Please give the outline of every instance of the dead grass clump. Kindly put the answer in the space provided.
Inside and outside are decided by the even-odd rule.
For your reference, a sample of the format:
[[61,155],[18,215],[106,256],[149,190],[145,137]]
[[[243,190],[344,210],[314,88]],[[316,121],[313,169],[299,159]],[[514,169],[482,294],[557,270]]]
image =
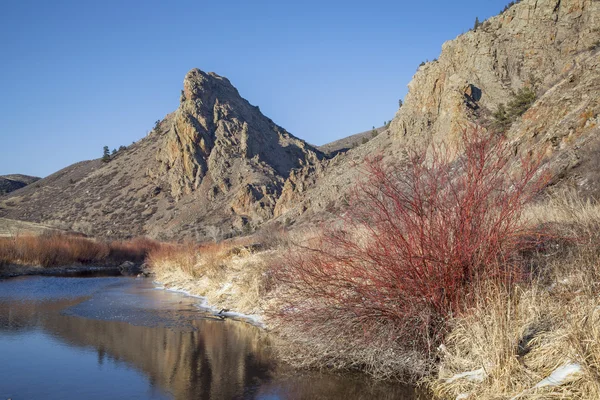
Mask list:
[[269,327],[277,334],[274,339],[274,345],[278,358],[297,368],[305,369],[348,370],[360,371],[382,380],[391,379],[406,382],[414,382],[414,376],[424,376],[432,367],[430,361],[424,358],[418,347],[414,345],[418,340],[407,343],[401,341],[407,338],[406,331],[387,321],[372,321],[366,324],[356,319],[354,315],[343,310],[333,310],[338,313],[334,319],[330,318],[331,314],[325,312],[322,316],[312,315],[310,320],[305,320],[306,327],[299,329],[297,324],[293,324],[281,319],[269,318]]
[[266,300],[266,293],[272,289],[264,258],[269,254],[273,254],[273,250],[266,251],[251,237],[234,239],[218,243],[189,244],[181,245],[166,245],[151,251],[148,257],[148,263],[159,281],[168,287],[184,290],[196,295],[205,296],[211,305],[223,308],[229,308],[248,313],[257,313],[262,309]]
[[197,268],[199,254],[198,251],[198,246],[190,244],[182,245],[167,244],[150,250],[147,259],[147,263],[155,273],[160,274],[168,271],[179,270],[184,274],[194,278],[200,276],[199,270]]

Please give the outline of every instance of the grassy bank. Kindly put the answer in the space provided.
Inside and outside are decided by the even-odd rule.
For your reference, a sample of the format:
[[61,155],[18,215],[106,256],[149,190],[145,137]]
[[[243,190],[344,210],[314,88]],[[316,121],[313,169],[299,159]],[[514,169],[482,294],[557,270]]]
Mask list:
[[264,236],[254,236],[245,238],[233,239],[218,243],[190,244],[175,244],[165,245],[150,251],[147,262],[155,275],[156,280],[168,288],[182,290],[191,294],[205,297],[211,306],[229,309],[248,314],[263,314],[269,300],[273,285],[269,270],[269,260],[280,250],[279,241],[274,241]]
[[0,237],[0,267],[9,265],[18,266],[28,266],[45,268],[76,265],[117,265],[126,261],[137,263],[143,262],[149,251],[159,247],[159,243],[143,238],[126,241],[114,241],[108,242],[60,233],[47,233],[39,235],[22,235],[10,237]]
[[[321,307],[323,299],[315,295],[303,299],[310,305],[318,304],[321,314],[315,312],[305,313],[304,303],[298,303],[297,292],[280,273],[292,263],[298,263],[297,256],[307,257],[323,239],[321,230],[293,232],[283,240],[275,241],[257,236],[218,243],[161,246],[151,251],[148,258],[158,280],[167,286],[207,297],[209,304],[246,313],[264,315],[269,331],[275,332],[278,357],[298,367],[364,371],[379,379],[412,380],[432,389],[439,398],[448,399],[575,398],[594,399],[599,397],[600,345],[600,245],[600,206],[565,194],[525,208],[521,216],[527,232],[539,231],[554,232],[532,250],[529,246],[519,262],[525,273],[512,283],[496,279],[469,283],[472,300],[459,311],[447,315],[443,322],[444,332],[427,353],[423,353],[422,338],[406,339],[422,328],[396,324],[377,315],[359,317],[338,305]],[[574,373],[560,377],[561,366]],[[301,306],[296,309],[288,308],[291,300]],[[365,232],[357,232],[353,238],[364,238]],[[336,283],[334,271],[329,270],[332,283]],[[555,375],[555,381],[545,380]]]

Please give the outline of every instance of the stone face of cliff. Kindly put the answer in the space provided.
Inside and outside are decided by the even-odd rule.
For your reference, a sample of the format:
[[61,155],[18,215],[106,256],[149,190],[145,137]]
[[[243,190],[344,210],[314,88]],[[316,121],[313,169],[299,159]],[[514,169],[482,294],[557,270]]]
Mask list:
[[258,107],[253,106],[243,99],[227,79],[213,73],[205,73],[195,68],[186,75],[179,108],[175,111],[174,119],[166,135],[158,156],[160,163],[160,174],[165,174],[174,196],[191,193],[199,188],[207,176],[211,179],[215,190],[227,194],[236,183],[245,184],[244,180],[234,181],[235,177],[233,171],[239,172],[241,168],[251,169],[267,176],[268,183],[279,184],[289,176],[291,170],[316,162],[321,158],[320,152],[295,137],[260,113]]
[[495,110],[499,104],[508,102],[513,93],[525,86],[533,86],[538,90],[553,87],[557,79],[568,70],[582,53],[587,53],[597,45],[600,38],[600,2],[592,0],[525,0],[485,22],[475,31],[471,31],[443,44],[441,53],[438,59],[419,68],[409,86],[409,91],[403,107],[399,110],[391,125],[391,132],[401,136],[408,135],[431,134],[445,140],[452,138],[473,120],[473,113],[485,110]]

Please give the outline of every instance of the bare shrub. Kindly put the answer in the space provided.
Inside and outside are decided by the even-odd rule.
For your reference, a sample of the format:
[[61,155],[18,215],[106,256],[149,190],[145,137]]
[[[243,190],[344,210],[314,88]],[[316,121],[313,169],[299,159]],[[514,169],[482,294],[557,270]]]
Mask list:
[[51,233],[37,236],[33,235],[27,235],[4,238],[0,238],[0,264],[37,265],[45,267],[64,266],[75,264],[97,264],[118,263],[126,261],[139,262],[143,261],[149,249],[159,245],[148,239],[137,239],[127,242],[116,242],[108,243],[73,235]]
[[[325,227],[313,243],[296,246],[274,267],[278,280],[283,282],[281,306],[271,315],[282,331],[304,332],[330,343],[336,340],[331,331],[319,326],[349,325],[342,321],[353,320],[353,335],[359,336],[367,346],[381,342],[370,333],[382,329],[393,335],[392,340],[408,354],[418,353],[424,359],[431,359],[447,330],[446,320],[474,304],[475,287],[490,279],[508,285],[521,276],[521,252],[528,246],[528,232],[520,216],[522,209],[546,180],[537,174],[540,160],[522,159],[517,168],[510,164],[511,148],[501,137],[477,130],[464,132],[460,148],[455,152],[442,145],[433,145],[430,152],[411,150],[405,162],[385,165],[379,157],[367,161],[367,179],[357,187],[341,226]],[[346,360],[345,366],[356,366],[361,360]]]

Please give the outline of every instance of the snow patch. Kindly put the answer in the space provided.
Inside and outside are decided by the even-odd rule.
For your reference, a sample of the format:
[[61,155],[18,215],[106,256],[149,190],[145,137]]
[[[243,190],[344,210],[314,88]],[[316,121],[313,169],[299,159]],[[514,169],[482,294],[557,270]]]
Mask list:
[[556,369],[546,378],[541,381],[533,387],[534,389],[549,386],[559,386],[563,384],[569,377],[581,371],[581,366],[577,363],[571,363],[569,362],[560,367]]
[[477,370],[460,373],[455,375],[450,378],[446,379],[446,383],[451,383],[459,379],[465,378],[470,381],[475,382],[481,382],[485,379],[486,375],[487,375],[483,367]]
[[537,383],[536,385],[531,388],[526,390],[511,398],[511,400],[515,400],[530,391],[538,388],[549,387],[554,387],[559,386],[565,383],[569,377],[578,373],[581,371],[581,366],[577,363],[568,362],[557,368],[546,378]]

